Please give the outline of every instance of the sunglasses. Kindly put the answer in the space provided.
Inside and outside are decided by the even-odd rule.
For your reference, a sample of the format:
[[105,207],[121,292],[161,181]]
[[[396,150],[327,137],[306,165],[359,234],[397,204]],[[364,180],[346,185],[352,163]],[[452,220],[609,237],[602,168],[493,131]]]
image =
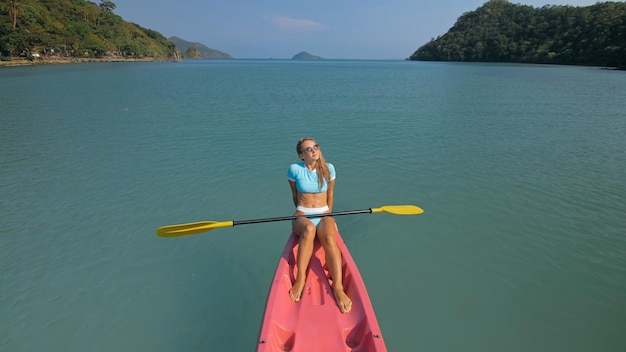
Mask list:
[[315,150],[316,151],[320,149],[320,148],[319,144],[315,144],[315,145],[311,147],[303,148],[302,151],[305,152],[310,153]]

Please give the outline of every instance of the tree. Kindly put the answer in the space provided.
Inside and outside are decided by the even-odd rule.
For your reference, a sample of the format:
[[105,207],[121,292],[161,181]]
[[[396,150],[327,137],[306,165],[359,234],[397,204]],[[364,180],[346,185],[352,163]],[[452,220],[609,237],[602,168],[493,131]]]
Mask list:
[[16,29],[17,21],[17,19],[19,15],[22,11],[21,4],[19,4],[18,0],[10,0],[9,8],[8,9],[8,13],[11,18],[13,27],[13,29]]
[[113,12],[113,11],[116,7],[116,5],[111,1],[105,0],[101,0],[99,7],[105,12]]

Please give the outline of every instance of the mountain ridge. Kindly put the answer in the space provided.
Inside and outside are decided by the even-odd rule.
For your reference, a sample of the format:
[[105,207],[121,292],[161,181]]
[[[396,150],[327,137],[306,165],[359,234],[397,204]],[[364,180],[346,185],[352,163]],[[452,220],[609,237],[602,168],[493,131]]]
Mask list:
[[167,39],[175,43],[183,59],[232,59],[233,57],[229,54],[223,52],[212,48],[210,48],[201,43],[197,42],[190,42],[180,38],[181,37],[173,36]]

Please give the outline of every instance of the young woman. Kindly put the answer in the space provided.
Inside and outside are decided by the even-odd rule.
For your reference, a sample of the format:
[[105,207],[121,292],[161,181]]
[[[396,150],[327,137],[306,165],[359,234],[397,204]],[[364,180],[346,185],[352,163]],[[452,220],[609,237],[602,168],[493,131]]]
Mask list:
[[[326,162],[322,155],[321,149],[313,138],[302,138],[298,143],[296,149],[298,155],[302,162],[290,165],[288,172],[288,178],[296,211],[295,215],[303,215],[331,213],[334,199],[335,170],[333,165]],[[345,314],[351,310],[352,302],[344,291],[342,280],[342,262],[341,253],[335,241],[335,236],[337,229],[335,221],[332,217],[311,218],[301,217],[292,223],[294,233],[299,236],[299,247],[297,257],[297,273],[295,282],[289,293],[291,298],[295,303],[300,300],[305,285],[307,269],[312,256],[315,238],[318,238],[325,251],[326,264],[333,280],[333,292],[340,310]]]

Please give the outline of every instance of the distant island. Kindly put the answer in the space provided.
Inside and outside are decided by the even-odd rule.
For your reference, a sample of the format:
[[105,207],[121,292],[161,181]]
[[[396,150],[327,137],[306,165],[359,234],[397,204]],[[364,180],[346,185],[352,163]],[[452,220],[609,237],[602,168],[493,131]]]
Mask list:
[[606,2],[584,7],[546,5],[540,8],[525,5],[513,4],[506,0],[490,0],[474,11],[463,14],[448,32],[417,49],[408,60],[435,61],[493,62],[582,65],[599,66],[626,69],[626,2]]
[[303,51],[297,54],[292,57],[292,60],[323,60],[323,58],[322,57],[313,55],[305,51]]
[[189,42],[175,36],[169,38],[169,40],[175,43],[183,59],[232,59],[233,57],[228,54],[215,49],[209,48],[204,45],[200,43],[195,43]]

